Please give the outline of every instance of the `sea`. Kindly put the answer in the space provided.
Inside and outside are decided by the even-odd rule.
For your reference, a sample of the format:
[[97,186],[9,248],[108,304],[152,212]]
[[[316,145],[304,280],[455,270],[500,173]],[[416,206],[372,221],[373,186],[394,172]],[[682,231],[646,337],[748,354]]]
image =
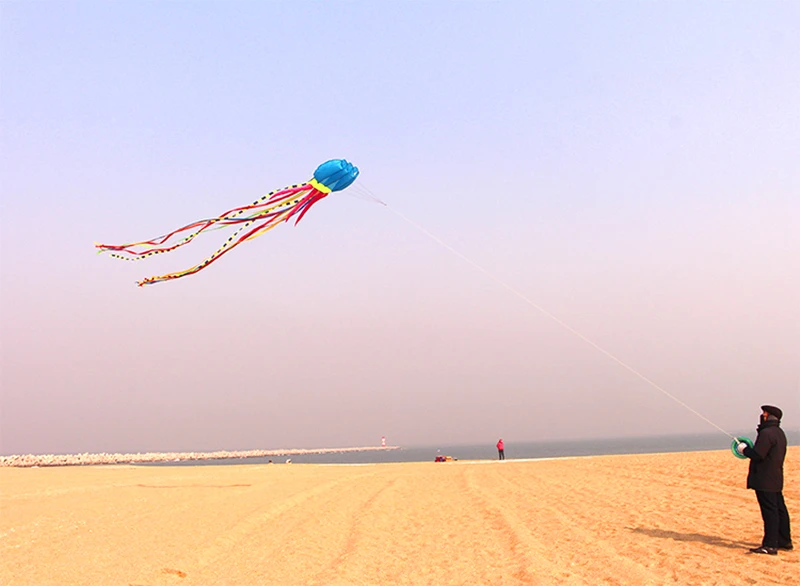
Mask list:
[[[602,439],[558,441],[520,442],[505,440],[505,460],[556,458],[624,454],[636,454],[730,450],[732,441],[720,433]],[[283,463],[288,459],[297,464],[365,464],[411,462],[434,462],[437,456],[449,456],[455,460],[496,460],[498,456],[494,440],[490,443],[412,446],[392,450],[315,454],[296,454],[280,456],[144,463],[136,464],[142,466],[190,466],[258,464]],[[800,430],[787,430],[786,434],[789,445],[800,445]],[[733,434],[739,437],[755,438],[755,430]]]

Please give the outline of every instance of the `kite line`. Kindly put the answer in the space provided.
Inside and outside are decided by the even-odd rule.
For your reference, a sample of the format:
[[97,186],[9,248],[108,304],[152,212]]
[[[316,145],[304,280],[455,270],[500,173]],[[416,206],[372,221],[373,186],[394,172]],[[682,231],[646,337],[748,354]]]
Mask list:
[[652,380],[556,316],[538,304],[514,287],[489,271],[416,222],[412,220],[374,195],[362,183],[356,187],[356,191],[361,191],[372,200],[384,206],[391,212],[464,261],[517,296],[529,305],[561,326],[604,355],[646,383],[677,403],[727,436],[738,442],[740,439],[733,435],[672,394]]
[[[342,191],[351,185],[359,175],[358,168],[343,159],[332,159],[320,165],[308,181],[268,193],[251,204],[232,209],[216,217],[196,221],[158,237],[142,241],[115,245],[95,243],[99,253],[108,252],[115,258],[134,261],[169,252],[188,244],[201,234],[232,226],[238,228],[215,253],[200,263],[187,269],[159,276],[149,277],[138,282],[139,286],[150,285],[196,274],[239,245],[255,238],[292,219],[297,224],[313,205],[333,192]],[[528,304],[643,381],[737,442],[743,441],[722,428],[634,368],[535,302],[517,289],[484,268],[447,243],[376,196],[364,184],[358,184],[351,193],[380,204],[412,226],[514,294]]]

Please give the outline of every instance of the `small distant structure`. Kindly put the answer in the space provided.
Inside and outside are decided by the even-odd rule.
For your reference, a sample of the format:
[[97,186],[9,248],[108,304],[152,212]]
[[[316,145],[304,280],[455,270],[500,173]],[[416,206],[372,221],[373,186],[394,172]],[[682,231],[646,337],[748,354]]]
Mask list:
[[387,437],[383,436],[381,438],[381,447],[386,447],[386,438]]

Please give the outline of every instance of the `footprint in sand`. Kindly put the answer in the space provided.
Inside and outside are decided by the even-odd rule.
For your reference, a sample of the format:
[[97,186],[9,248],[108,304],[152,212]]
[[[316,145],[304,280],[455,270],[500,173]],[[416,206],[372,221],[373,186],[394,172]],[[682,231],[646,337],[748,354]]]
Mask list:
[[187,575],[186,573],[180,570],[168,568],[164,568],[163,570],[162,568],[162,573],[175,575],[181,578],[185,578]]
[[[180,570],[169,568],[163,568],[161,573],[175,575],[181,578],[185,578],[187,575],[187,573]],[[146,586],[141,584],[136,583],[130,583],[129,586]]]

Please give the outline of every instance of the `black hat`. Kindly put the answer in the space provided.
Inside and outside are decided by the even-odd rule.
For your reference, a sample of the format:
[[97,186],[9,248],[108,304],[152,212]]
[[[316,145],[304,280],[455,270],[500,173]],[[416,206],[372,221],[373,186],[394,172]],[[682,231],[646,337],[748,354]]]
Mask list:
[[768,405],[764,405],[760,408],[764,411],[770,414],[775,416],[779,421],[782,417],[782,410],[775,406]]

